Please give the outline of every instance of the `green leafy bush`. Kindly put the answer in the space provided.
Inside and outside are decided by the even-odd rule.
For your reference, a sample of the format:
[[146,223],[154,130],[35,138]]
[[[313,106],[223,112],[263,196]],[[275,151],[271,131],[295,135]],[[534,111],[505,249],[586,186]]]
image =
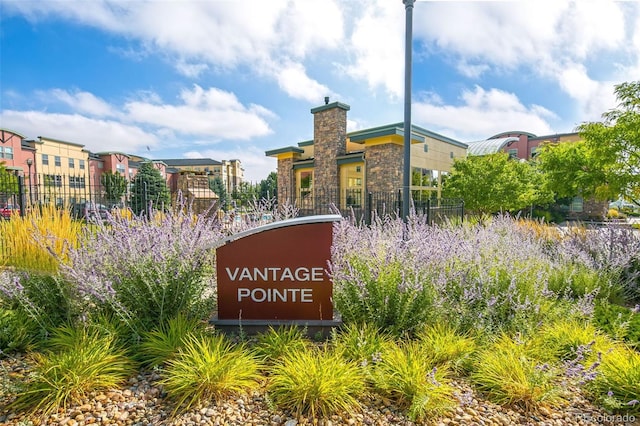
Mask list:
[[81,310],[77,295],[72,284],[58,275],[35,272],[26,272],[25,271],[0,274],[0,304],[8,307],[21,317],[28,317],[37,327],[37,332],[31,336],[42,339],[59,326],[73,322],[77,319]]
[[5,354],[28,351],[34,348],[38,328],[31,318],[22,311],[16,310],[7,310],[0,308],[0,359]]
[[24,388],[17,396],[11,407],[18,410],[42,410],[44,415],[71,404],[79,403],[93,391],[117,387],[134,371],[133,365],[126,355],[124,350],[118,346],[114,335],[94,327],[84,328],[63,327],[54,331],[51,341],[53,350],[42,354],[35,352],[32,356],[35,363],[33,378],[25,384]]
[[392,399],[401,406],[407,408],[409,417],[413,420],[418,421],[428,420],[448,414],[456,405],[453,395],[454,389],[449,383],[446,377],[447,367],[437,367],[435,361],[419,342],[412,341],[402,345],[395,344],[387,346],[372,371],[372,378],[374,390],[384,396]]
[[308,415],[313,418],[320,417],[327,417],[341,412],[351,413],[359,408],[358,398],[362,396],[365,390],[363,373],[356,363],[347,361],[337,352],[325,349],[321,350],[301,350],[289,353],[272,367],[268,388],[268,394],[277,406],[285,410],[291,410],[299,415]]
[[492,344],[481,350],[476,357],[471,379],[478,389],[486,395],[489,400],[500,405],[517,405],[527,409],[545,405],[557,406],[564,400],[562,388],[558,385],[559,371],[551,364],[542,364],[528,353],[527,346],[523,343],[513,339],[506,335],[502,335]]
[[334,303],[340,312],[345,323],[369,323],[397,335],[405,333],[410,333],[430,317],[432,302],[432,288],[425,282],[428,278],[414,270],[407,268],[399,261],[391,261],[381,264],[374,259],[365,260],[353,257],[350,262],[350,276],[343,279],[338,276],[334,277]]
[[604,302],[596,305],[592,322],[596,326],[615,339],[624,341],[636,349],[640,349],[640,313],[625,307]]
[[230,395],[244,392],[257,387],[260,379],[259,370],[259,364],[253,355],[241,345],[235,346],[223,336],[218,335],[196,336],[189,335],[184,339],[183,344],[174,357],[167,360],[164,376],[160,381],[166,391],[168,396],[176,401],[176,406],[174,414],[181,409],[188,409],[201,401],[214,400],[219,400]]
[[594,397],[604,408],[616,412],[636,415],[640,414],[640,353],[633,350],[623,345],[618,345],[612,350],[602,354],[600,365],[595,378],[588,387]]

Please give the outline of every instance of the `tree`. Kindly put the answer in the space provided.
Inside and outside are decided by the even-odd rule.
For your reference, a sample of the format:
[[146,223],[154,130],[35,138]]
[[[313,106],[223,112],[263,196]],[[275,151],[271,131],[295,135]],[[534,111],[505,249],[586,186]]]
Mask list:
[[545,205],[553,201],[553,196],[541,182],[543,177],[532,164],[510,159],[508,154],[502,152],[494,154],[481,156],[470,156],[465,159],[455,159],[451,173],[444,179],[442,196],[449,198],[460,198],[464,200],[466,209],[479,214],[487,214],[502,211],[518,211],[536,205]]
[[125,178],[119,173],[115,173],[111,171],[106,171],[101,177],[101,181],[103,188],[105,192],[105,196],[107,203],[112,204],[116,204],[121,201],[127,189],[127,182]]
[[577,127],[592,155],[594,172],[601,181],[596,194],[600,199],[614,199],[621,195],[640,205],[640,81],[622,83],[615,86],[615,92],[618,102],[618,107],[602,114],[603,122],[586,122]]
[[259,188],[258,193],[259,197],[263,199],[277,199],[277,172],[271,172],[266,179],[262,180],[259,184]]
[[166,183],[159,171],[154,166],[152,162],[143,162],[133,181],[131,196],[131,207],[135,214],[141,214],[147,212],[150,207],[165,210],[169,208],[170,204],[170,193]]
[[16,176],[8,171],[5,166],[5,162],[0,162],[0,201],[3,201],[2,198],[6,199],[13,195],[18,194],[18,180]]
[[224,183],[220,177],[218,177],[209,180],[209,188],[219,197],[218,200],[220,207],[226,212],[230,203],[230,199],[225,187]]
[[608,190],[603,174],[596,163],[594,154],[585,141],[557,143],[543,145],[539,148],[536,162],[540,170],[545,176],[545,183],[548,190],[552,191],[557,199],[570,198],[581,196],[586,198],[595,197],[599,194],[606,194]]

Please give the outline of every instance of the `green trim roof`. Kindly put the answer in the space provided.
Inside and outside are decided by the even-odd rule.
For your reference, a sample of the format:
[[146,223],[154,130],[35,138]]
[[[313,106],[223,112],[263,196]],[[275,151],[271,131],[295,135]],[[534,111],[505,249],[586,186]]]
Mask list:
[[301,154],[305,151],[301,149],[296,147],[290,146],[288,147],[280,148],[267,151],[265,153],[266,156],[272,156],[291,152],[292,153],[297,153]]

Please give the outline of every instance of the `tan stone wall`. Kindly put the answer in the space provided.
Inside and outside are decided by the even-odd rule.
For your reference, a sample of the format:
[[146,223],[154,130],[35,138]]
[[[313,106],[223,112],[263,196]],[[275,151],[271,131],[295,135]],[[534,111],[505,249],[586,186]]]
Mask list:
[[383,144],[370,146],[365,149],[367,190],[374,192],[392,192],[402,189],[403,175],[404,151],[402,146],[395,144]]
[[314,173],[314,188],[320,188],[335,189],[339,188],[339,168],[337,162],[337,157],[346,154],[346,136],[347,112],[344,108],[336,107],[325,110],[319,111],[314,114],[314,162],[315,166]]

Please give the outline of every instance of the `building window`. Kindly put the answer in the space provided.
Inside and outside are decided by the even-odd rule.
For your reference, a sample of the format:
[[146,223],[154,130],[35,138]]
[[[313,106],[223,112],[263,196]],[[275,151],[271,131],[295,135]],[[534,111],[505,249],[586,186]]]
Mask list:
[[518,158],[518,150],[516,149],[510,149],[506,152],[508,152],[509,158],[513,159]]
[[44,178],[44,186],[47,187],[62,187],[62,176],[60,175],[45,175]]
[[85,168],[85,160],[80,159],[79,162],[79,168],[80,170],[84,170]]
[[69,158],[69,168],[71,169],[75,168],[75,163],[73,158]]
[[117,164],[116,167],[116,171],[122,175],[125,175],[125,166],[122,164]]
[[46,154],[42,154],[42,164],[44,165],[48,165],[49,163],[48,155]]
[[428,145],[425,143],[423,147],[424,152],[427,153],[429,149]]
[[584,201],[582,197],[574,197],[571,202],[570,209],[571,212],[579,213],[584,211]]
[[54,159],[55,162],[55,166],[60,167],[61,165],[61,157],[59,156],[55,156]]
[[85,177],[69,177],[69,184],[70,188],[75,188],[84,189],[85,187]]
[[530,153],[530,157],[531,159],[535,158],[538,154],[538,147],[531,147]]
[[0,158],[11,159],[13,159],[13,148],[9,147],[0,147]]
[[454,159],[454,153],[452,150],[450,153],[450,158],[453,159]]
[[101,162],[100,161],[97,165],[98,169],[102,169],[104,168],[104,164]]

